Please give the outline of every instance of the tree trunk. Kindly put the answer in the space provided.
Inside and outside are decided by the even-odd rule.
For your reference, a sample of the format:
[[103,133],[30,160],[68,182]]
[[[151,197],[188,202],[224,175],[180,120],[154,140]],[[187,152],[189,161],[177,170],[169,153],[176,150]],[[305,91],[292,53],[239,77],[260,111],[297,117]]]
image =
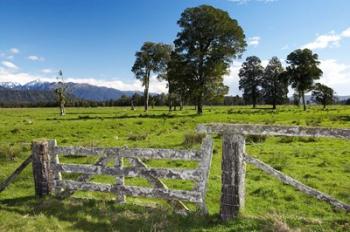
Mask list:
[[132,101],[131,99],[131,110],[135,110],[134,103],[133,99]]
[[145,82],[144,98],[144,108],[146,112],[148,111],[149,95],[149,77],[144,77],[147,78]]
[[183,102],[181,94],[180,97],[180,103],[179,101],[180,105],[180,111],[184,110],[183,109]]
[[203,114],[203,108],[202,95],[200,95],[197,100],[197,114],[199,115]]
[[256,107],[256,93],[255,86],[252,93],[252,99],[253,103],[252,101],[253,105],[254,110]]
[[303,108],[305,112],[306,110],[306,106],[305,99],[305,95],[304,91],[301,91],[302,100],[303,104]]
[[172,100],[169,96],[169,112],[173,111],[172,110]]
[[274,96],[273,99],[273,109],[276,109],[276,96]]
[[274,80],[274,85],[273,100],[273,108],[275,111],[276,107],[277,93],[276,84]]
[[60,115],[63,116],[65,115],[64,103],[61,103],[60,106]]

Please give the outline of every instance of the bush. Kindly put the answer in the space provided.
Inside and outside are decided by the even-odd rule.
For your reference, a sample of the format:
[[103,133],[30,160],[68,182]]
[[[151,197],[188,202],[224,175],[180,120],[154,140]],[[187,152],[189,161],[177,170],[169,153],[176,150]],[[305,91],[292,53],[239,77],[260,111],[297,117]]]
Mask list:
[[183,144],[186,148],[190,148],[194,146],[196,144],[201,144],[203,139],[205,138],[206,134],[207,133],[200,133],[190,132],[186,134],[185,133]]

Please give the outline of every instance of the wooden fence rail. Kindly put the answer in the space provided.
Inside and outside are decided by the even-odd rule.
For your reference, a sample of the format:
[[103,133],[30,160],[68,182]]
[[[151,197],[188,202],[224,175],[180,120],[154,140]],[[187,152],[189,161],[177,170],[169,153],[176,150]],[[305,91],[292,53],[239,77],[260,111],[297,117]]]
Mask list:
[[223,220],[227,220],[236,218],[241,208],[244,208],[245,190],[245,162],[255,165],[258,168],[275,177],[284,183],[292,186],[298,190],[303,192],[318,199],[326,202],[337,208],[350,212],[350,205],[346,204],[304,184],[274,169],[261,161],[246,154],[245,149],[245,140],[244,136],[249,135],[287,136],[302,136],[325,137],[329,137],[345,139],[350,139],[350,129],[318,128],[278,126],[239,124],[223,124],[214,123],[210,124],[202,124],[197,126],[197,131],[202,132],[219,134],[223,136],[222,163],[222,183],[221,198],[220,215]]
[[[181,209],[183,212],[189,210],[181,201],[186,201],[196,203],[202,212],[207,212],[205,201],[205,196],[207,183],[212,155],[213,143],[211,138],[208,135],[203,141],[201,149],[197,151],[186,150],[126,148],[103,148],[65,147],[57,146],[56,141],[35,141],[33,144],[33,167],[36,190],[36,195],[41,196],[53,193],[59,196],[69,196],[77,190],[83,190],[115,193],[117,196],[117,201],[121,203],[125,201],[125,196],[136,196],[165,199],[177,209]],[[149,167],[140,159],[166,159],[175,160],[194,161],[198,162],[198,167],[194,169],[164,168],[155,168]],[[59,156],[96,156],[101,157],[95,165],[79,164],[72,164],[60,163]],[[195,187],[192,191],[169,189],[160,179],[170,179],[189,180],[195,182]],[[142,177],[149,181],[153,188],[134,186],[127,186],[124,182],[124,177]],[[95,175],[104,175],[115,176],[115,184],[106,184],[89,182],[90,178]],[[64,180],[61,173],[74,173],[83,174],[76,180]],[[123,159],[130,161],[132,167],[123,165]],[[113,167],[107,166],[108,161],[114,161]]]
[[0,183],[0,192],[1,192],[7,188],[10,183],[14,181],[17,177],[32,161],[32,155],[31,155],[24,161],[23,161],[21,165],[7,178],[4,182]]

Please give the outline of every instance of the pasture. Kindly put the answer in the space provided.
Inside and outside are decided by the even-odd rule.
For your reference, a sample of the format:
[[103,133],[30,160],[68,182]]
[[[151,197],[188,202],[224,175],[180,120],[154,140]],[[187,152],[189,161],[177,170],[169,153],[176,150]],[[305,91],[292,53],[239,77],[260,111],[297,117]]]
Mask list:
[[[221,140],[219,136],[214,136],[214,151],[206,202],[209,208],[209,216],[201,217],[194,211],[188,216],[176,215],[164,201],[128,197],[126,205],[116,205],[112,194],[77,192],[70,198],[61,200],[50,197],[43,199],[35,199],[31,165],[27,167],[17,180],[4,191],[0,193],[0,231],[67,231],[255,231],[286,231],[290,230],[313,231],[350,231],[350,218],[348,214],[334,209],[327,204],[305,195],[278,181],[249,165],[247,167],[246,206],[239,219],[228,223],[223,223],[218,219],[221,185]],[[212,107],[206,106],[203,116],[197,116],[193,107],[187,107],[183,110],[169,113],[166,107],[152,109],[146,114],[141,107],[132,112],[129,107],[101,108],[68,108],[66,116],[60,117],[56,108],[0,109],[0,183],[30,154],[30,143],[33,139],[42,138],[56,139],[59,145],[104,146],[108,147],[115,146],[186,149],[199,147],[198,139],[194,132],[197,124],[213,122],[242,123],[274,125],[292,125],[316,127],[350,128],[350,107],[342,106],[331,106],[326,111],[314,105],[305,112],[293,106],[283,106],[274,111],[267,108],[252,109],[244,106],[224,107]],[[263,137],[251,136],[247,138],[247,153],[262,160],[277,169],[306,184],[349,204],[350,200],[350,141],[338,139],[319,138]],[[150,166],[177,167],[186,167],[194,165],[177,161],[167,162],[150,162]],[[167,181],[167,185],[172,188],[190,189],[192,184],[184,181]],[[125,182],[136,185],[145,185],[144,180],[133,178]],[[75,158],[74,162],[92,163],[94,160]],[[109,183],[108,177],[96,177],[96,181]]]

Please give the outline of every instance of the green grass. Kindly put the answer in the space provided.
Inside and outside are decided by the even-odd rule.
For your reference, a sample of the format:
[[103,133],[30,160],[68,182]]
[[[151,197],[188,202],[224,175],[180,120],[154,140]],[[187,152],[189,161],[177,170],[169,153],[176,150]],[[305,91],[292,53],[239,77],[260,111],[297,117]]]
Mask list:
[[[218,218],[221,183],[221,139],[215,135],[214,152],[206,200],[210,215],[201,218],[194,210],[188,217],[176,215],[164,201],[141,198],[129,198],[125,205],[114,204],[115,195],[111,194],[86,192],[77,192],[73,197],[63,200],[53,198],[35,199],[34,194],[32,171],[30,165],[10,187],[0,194],[0,231],[194,231],[281,231],[285,229],[307,231],[350,231],[350,215],[337,210],[325,203],[307,196],[280,182],[249,165],[247,166],[246,207],[237,220],[224,224]],[[0,183],[30,154],[30,143],[33,139],[44,138],[55,138],[60,145],[150,147],[165,148],[198,148],[197,139],[192,136],[197,124],[213,122],[313,126],[340,128],[350,128],[350,107],[340,106],[332,106],[327,111],[315,106],[305,112],[292,106],[284,106],[275,111],[268,109],[258,109],[254,110],[249,107],[206,107],[204,116],[197,116],[192,107],[169,114],[166,108],[156,108],[145,114],[140,107],[135,111],[131,111],[127,108],[69,108],[65,117],[59,117],[57,109],[0,109]],[[302,138],[268,137],[266,139],[250,138],[247,142],[247,150],[249,154],[260,159],[281,171],[350,205],[350,141],[324,138]],[[193,168],[197,166],[196,162],[160,161],[151,160],[146,164],[156,167],[170,167]],[[173,189],[191,189],[193,183],[186,181],[163,180]],[[94,163],[97,159],[87,158],[62,158],[61,162],[78,163]],[[149,185],[143,178],[128,178],[125,183],[143,186]],[[113,181],[109,176],[95,176],[94,181],[109,183]],[[69,175],[65,177],[74,179],[78,175]]]

